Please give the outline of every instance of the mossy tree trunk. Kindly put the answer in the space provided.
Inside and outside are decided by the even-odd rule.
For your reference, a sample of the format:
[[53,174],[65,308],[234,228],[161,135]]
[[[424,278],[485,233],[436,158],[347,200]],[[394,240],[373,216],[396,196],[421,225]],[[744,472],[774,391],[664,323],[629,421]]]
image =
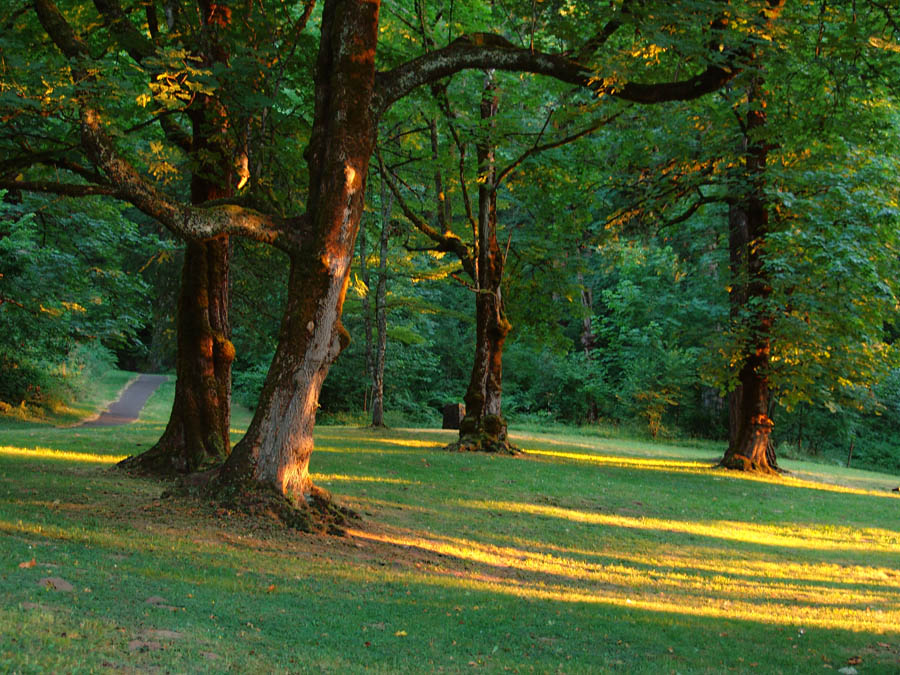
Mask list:
[[[510,454],[515,452],[508,439],[507,423],[502,414],[502,361],[504,342],[511,329],[505,313],[501,284],[503,275],[504,257],[497,239],[496,174],[494,146],[489,138],[477,144],[479,171],[479,203],[475,278],[476,316],[476,343],[472,373],[465,397],[466,413],[460,424],[459,440],[450,447],[455,450],[478,451]],[[490,122],[497,114],[498,103],[493,73],[487,75],[481,103],[481,119]]]
[[[230,269],[231,247],[228,235],[213,239],[188,242],[185,247],[179,296],[176,312],[176,384],[173,405],[165,431],[154,446],[140,455],[123,461],[120,466],[134,472],[162,475],[186,474],[223,462],[230,452],[231,369],[235,354],[231,341],[230,310]],[[191,132],[184,148],[194,165],[190,186],[192,204],[197,205],[234,196],[233,144],[231,140],[227,112],[215,98],[204,94],[198,96],[187,111],[191,124]],[[227,15],[222,15],[206,25],[209,38],[203,58],[208,65],[228,59],[217,38],[220,29],[224,29]],[[204,16],[209,21],[213,15],[207,10]]]

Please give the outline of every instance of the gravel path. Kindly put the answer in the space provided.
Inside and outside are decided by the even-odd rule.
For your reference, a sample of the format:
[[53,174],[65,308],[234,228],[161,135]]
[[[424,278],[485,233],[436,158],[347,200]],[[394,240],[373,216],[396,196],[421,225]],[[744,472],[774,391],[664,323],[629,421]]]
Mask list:
[[148,399],[160,385],[168,379],[166,375],[154,375],[140,374],[123,392],[118,400],[114,402],[97,418],[83,423],[81,427],[101,427],[128,424],[136,420]]

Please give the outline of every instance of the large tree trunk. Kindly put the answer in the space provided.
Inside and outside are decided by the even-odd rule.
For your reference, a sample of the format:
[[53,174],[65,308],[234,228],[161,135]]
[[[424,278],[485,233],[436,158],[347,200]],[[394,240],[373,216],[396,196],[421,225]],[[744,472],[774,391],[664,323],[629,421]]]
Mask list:
[[244,438],[236,445],[211,488],[222,496],[254,501],[265,495],[268,509],[299,526],[314,528],[321,519],[311,518],[310,506],[320,513],[336,515],[327,493],[313,484],[308,470],[313,444],[313,431],[320,389],[330,365],[350,339],[340,321],[352,254],[363,208],[368,161],[373,149],[375,124],[370,111],[374,79],[374,57],[377,38],[378,3],[352,3],[348,0],[326,1],[321,21],[321,40],[317,64],[314,124],[307,155],[311,178],[307,209],[309,227],[299,251],[292,255],[287,298],[275,354],[254,417]]
[[[187,474],[221,462],[230,454],[231,369],[235,354],[231,341],[229,280],[231,249],[229,237],[223,236],[212,240],[189,242],[185,248],[176,320],[176,390],[169,421],[161,438],[150,450],[121,462],[123,468],[136,472],[162,475]],[[233,149],[229,133],[228,113],[219,101],[211,95],[201,94],[193,101],[187,112],[191,122],[191,134],[187,151],[193,165],[190,185],[191,203],[196,205],[233,196]],[[207,39],[197,54],[208,65],[227,62],[228,54],[220,39],[231,14],[215,13],[212,6],[204,1],[200,3]]]
[[[773,423],[769,416],[770,397],[769,388],[772,312],[767,303],[772,291],[765,266],[766,245],[769,232],[769,214],[765,191],[765,174],[767,155],[767,141],[764,133],[766,122],[766,103],[761,69],[753,78],[749,87],[745,128],[745,166],[747,182],[747,195],[733,204],[729,219],[729,234],[732,274],[736,281],[732,297],[732,315],[746,322],[746,354],[738,374],[737,388],[729,396],[729,445],[721,461],[722,466],[736,470],[770,473],[778,470],[771,439]],[[766,23],[770,24],[784,0],[769,0],[770,10]]]
[[[502,358],[504,342],[511,328],[505,314],[501,286],[504,258],[497,239],[497,224],[494,145],[489,141],[482,141],[477,146],[479,169],[479,201],[476,282],[476,346],[471,378],[465,397],[466,413],[460,424],[459,440],[450,447],[455,450],[492,452],[512,454],[517,450],[509,443],[506,421],[502,414]],[[497,100],[493,75],[488,74],[481,104],[481,119],[490,121],[497,113]]]
[[227,238],[205,241],[186,245],[177,315],[176,391],[170,418],[162,437],[152,448],[138,456],[122,461],[121,467],[135,472],[168,475],[189,473],[225,460],[230,450],[229,434],[231,390],[231,367],[234,357],[234,349],[230,341],[229,308],[229,243]]

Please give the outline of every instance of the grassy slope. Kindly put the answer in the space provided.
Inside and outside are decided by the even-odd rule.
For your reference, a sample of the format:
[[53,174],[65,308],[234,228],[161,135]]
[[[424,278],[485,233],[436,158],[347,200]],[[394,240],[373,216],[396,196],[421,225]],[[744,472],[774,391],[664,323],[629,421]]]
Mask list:
[[[581,436],[522,434],[516,439],[530,454],[518,459],[444,453],[438,450],[453,434],[427,430],[319,429],[312,469],[319,481],[364,515],[346,539],[320,538],[286,532],[277,525],[219,511],[212,505],[161,500],[162,485],[122,477],[110,469],[113,459],[146,447],[162,432],[172,394],[171,384],[157,391],[139,423],[116,429],[58,429],[31,423],[0,426],[0,671],[80,672],[159,667],[173,672],[401,671],[448,670],[603,672],[822,672],[854,663],[861,673],[898,672],[900,659],[900,501],[888,491],[898,478],[831,469],[832,486],[791,479],[752,480],[711,469],[714,451]],[[75,586],[70,593],[43,589],[40,578],[61,577]],[[794,471],[822,471],[822,467],[787,463]]]

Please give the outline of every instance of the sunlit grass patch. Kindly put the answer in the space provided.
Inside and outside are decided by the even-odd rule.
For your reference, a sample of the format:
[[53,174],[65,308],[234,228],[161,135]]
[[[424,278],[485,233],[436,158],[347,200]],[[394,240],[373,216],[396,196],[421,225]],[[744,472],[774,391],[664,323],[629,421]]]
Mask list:
[[68,451],[42,447],[24,448],[9,446],[0,446],[0,454],[9,457],[18,457],[28,459],[44,459],[65,461],[86,462],[106,464],[114,464],[124,459],[126,455],[110,455]]
[[[149,670],[176,672],[458,672],[463,670],[561,672],[820,672],[854,663],[861,673],[894,673],[900,666],[900,526],[887,475],[861,476],[836,470],[828,478],[870,481],[828,486],[797,471],[789,477],[753,479],[715,469],[711,450],[582,435],[523,434],[513,439],[529,453],[517,458],[442,452],[454,431],[320,427],[310,469],[314,479],[363,516],[346,538],[302,536],[264,518],[250,518],[209,501],[163,497],[166,484],[126,477],[109,466],[120,457],[151,447],[164,428],[173,386],[165,385],[135,424],[109,429],[56,429],[44,424],[0,428],[0,625],[0,671]],[[73,585],[70,592],[48,590],[40,580],[59,577]],[[245,429],[250,415],[237,410],[233,430]],[[159,649],[128,646],[156,642]]]

